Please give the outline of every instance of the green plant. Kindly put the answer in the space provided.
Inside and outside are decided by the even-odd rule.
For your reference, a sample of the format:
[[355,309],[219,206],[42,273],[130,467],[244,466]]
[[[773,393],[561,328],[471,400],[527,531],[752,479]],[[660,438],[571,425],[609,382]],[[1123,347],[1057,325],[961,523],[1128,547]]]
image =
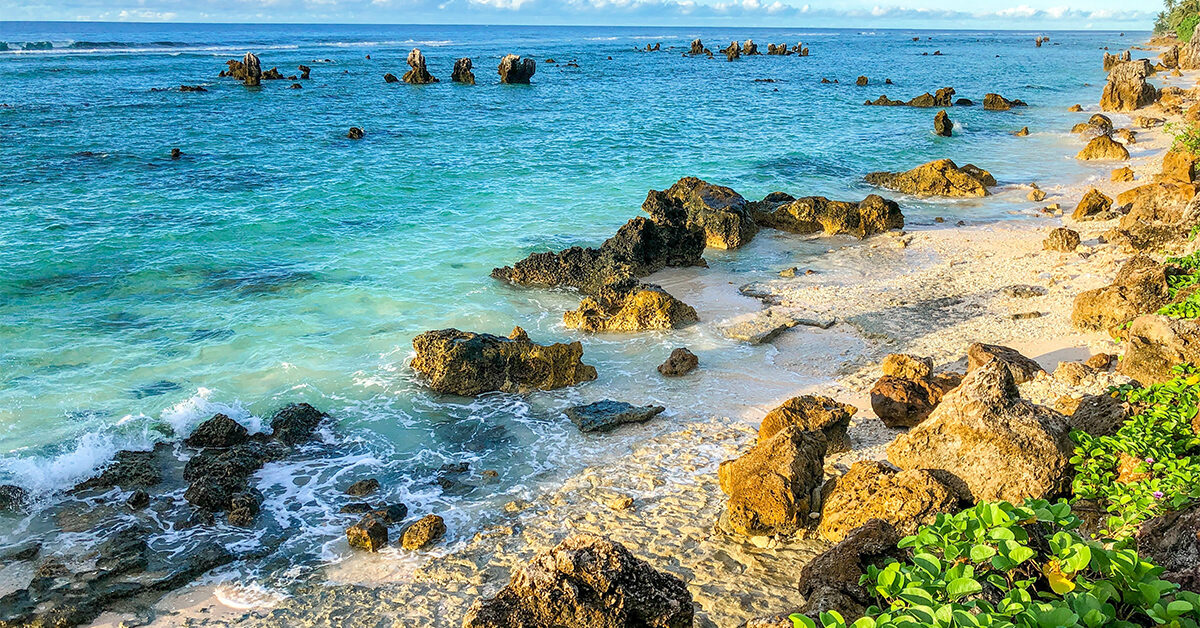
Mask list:
[[[1200,284],[1200,251],[1187,256],[1169,258],[1164,262],[1172,271],[1167,275],[1168,295],[1172,302],[1160,309],[1155,313],[1176,318],[1184,318],[1189,319],[1200,318],[1200,290],[1193,291],[1182,299],[1178,299],[1181,293]],[[1192,229],[1191,237],[1194,237],[1200,225]]]
[[1176,26],[1175,31],[1179,39],[1184,42],[1189,42],[1193,35],[1197,23],[1200,23],[1200,15],[1195,14],[1191,14],[1182,18]]
[[1189,123],[1181,125],[1177,123],[1169,123],[1164,126],[1164,130],[1173,137],[1171,150],[1178,152],[1186,152],[1200,156],[1200,125]]
[[[1135,550],[1108,548],[1075,532],[1080,523],[1066,502],[1053,503],[1033,499],[1018,507],[1005,502],[983,503],[953,515],[941,514],[936,521],[898,544],[910,552],[906,561],[893,561],[880,568],[872,566],[861,581],[880,602],[868,609],[865,616],[848,625],[853,628],[978,627],[982,626],[1031,628],[1165,625],[1194,628],[1200,620],[1200,595],[1179,591],[1177,585],[1158,578],[1161,568],[1139,558]],[[845,628],[848,624],[838,612],[823,612],[818,621],[799,613],[790,616],[796,628]]]

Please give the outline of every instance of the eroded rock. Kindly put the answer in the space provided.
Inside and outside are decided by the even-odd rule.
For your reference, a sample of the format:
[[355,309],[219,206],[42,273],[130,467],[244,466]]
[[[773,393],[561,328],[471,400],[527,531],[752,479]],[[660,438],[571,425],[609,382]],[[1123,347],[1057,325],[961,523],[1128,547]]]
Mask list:
[[412,340],[416,354],[411,367],[426,379],[426,383],[435,391],[470,396],[495,391],[518,393],[561,388],[596,379],[596,368],[582,363],[582,345],[578,342],[541,345],[531,342],[523,329],[518,328],[507,338],[493,335],[459,331],[452,328],[423,333]]
[[843,540],[854,530],[874,519],[884,520],[903,536],[914,534],[919,526],[931,523],[939,513],[957,511],[960,500],[953,488],[940,480],[934,472],[921,469],[898,471],[889,465],[878,461],[860,461],[853,464],[846,474],[827,483],[823,491],[822,515],[818,530],[821,537],[835,543]]
[[906,172],[877,172],[868,174],[865,179],[870,184],[918,196],[977,197],[987,196],[988,192],[987,187],[995,184],[995,180],[987,173],[969,164],[960,169],[952,160],[943,159],[924,164]]
[[851,418],[858,410],[855,406],[839,402],[829,397],[813,395],[802,395],[790,399],[767,413],[760,425],[758,436],[760,442],[767,440],[787,427],[795,426],[805,431],[819,431],[825,436],[827,443],[827,455],[851,450],[851,442],[847,432]]

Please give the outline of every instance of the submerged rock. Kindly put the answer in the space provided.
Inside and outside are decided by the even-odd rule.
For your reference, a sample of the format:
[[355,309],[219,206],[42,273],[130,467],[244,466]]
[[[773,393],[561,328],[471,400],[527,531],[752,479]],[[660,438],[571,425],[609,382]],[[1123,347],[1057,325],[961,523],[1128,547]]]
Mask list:
[[920,526],[932,523],[939,513],[951,513],[957,510],[960,500],[954,489],[939,479],[936,473],[922,469],[899,471],[882,462],[870,460],[854,463],[846,474],[826,484],[823,490],[822,515],[818,530],[821,537],[835,543],[843,540],[853,531],[873,519],[885,520],[903,536],[914,534]]
[[28,493],[22,488],[15,485],[0,485],[0,511],[14,511],[19,510],[24,507],[28,500]]
[[410,84],[428,84],[440,82],[434,77],[428,72],[426,65],[426,60],[422,52],[418,48],[414,48],[407,56],[407,63],[411,68],[403,77],[404,82]]
[[117,452],[112,462],[108,464],[100,474],[76,485],[73,490],[104,489],[119,487],[127,490],[150,488],[162,482],[162,473],[156,458],[156,451],[130,451],[126,450]]
[[229,417],[223,414],[217,414],[202,423],[183,441],[186,446],[199,448],[208,447],[231,447],[245,442],[249,437],[247,429]]
[[651,628],[690,628],[693,624],[693,600],[685,583],[674,576],[656,571],[619,544],[595,535],[577,534],[569,537],[553,548],[539,553],[525,566],[513,571],[510,583],[492,598],[479,600],[470,606],[462,628],[628,628],[636,626]]
[[698,367],[699,361],[697,356],[686,348],[675,348],[666,361],[657,367],[658,372],[665,376],[673,377],[685,375]]
[[835,324],[835,320],[831,318],[817,318],[802,310],[780,307],[770,307],[765,310],[736,317],[720,325],[720,332],[726,337],[756,345],[771,341],[777,336],[788,329],[801,325],[827,329]]
[[754,220],[758,225],[795,233],[805,234],[822,232],[828,235],[848,234],[861,238],[891,230],[904,228],[904,217],[897,203],[873,194],[858,203],[832,200],[822,197],[805,197],[777,206],[771,211],[752,210]]
[[566,416],[584,432],[599,432],[608,431],[625,424],[632,423],[641,423],[649,420],[664,411],[666,407],[650,405],[639,407],[628,403],[609,400],[603,400],[586,405],[570,407],[565,410]]
[[828,397],[811,395],[802,395],[788,400],[768,413],[762,421],[758,433],[759,442],[765,441],[784,429],[794,426],[807,431],[820,431],[827,440],[827,455],[851,450],[851,441],[847,432],[851,418],[858,410],[855,406],[842,403]]
[[788,536],[805,527],[810,513],[817,509],[813,491],[822,483],[826,440],[821,432],[804,430],[797,426],[788,426],[765,440],[761,440],[748,452],[737,459],[721,462],[718,471],[720,487],[729,497],[724,521],[733,532],[748,536],[777,534]]
[[519,55],[508,54],[501,61],[499,65],[498,72],[502,83],[511,84],[528,84],[536,69],[536,61],[530,58],[522,59]]
[[927,163],[905,172],[876,172],[868,174],[865,179],[867,183],[917,196],[980,197],[988,195],[987,185],[995,185],[995,181],[990,174],[970,164],[960,168],[951,160],[943,159]]
[[424,377],[428,386],[438,392],[469,396],[495,391],[514,393],[557,389],[596,379],[596,369],[581,362],[583,351],[580,343],[541,345],[531,342],[523,329],[518,328],[507,338],[493,335],[459,331],[452,328],[423,333],[412,340],[416,354],[411,367]]
[[401,82],[399,78],[397,78],[394,74],[390,73],[385,73],[384,78],[385,83],[397,83]]
[[347,488],[344,492],[348,495],[359,497],[365,496],[374,493],[380,488],[380,484],[378,480],[374,478],[370,478],[362,480],[356,481]]
[[592,332],[628,332],[650,330],[664,330],[680,328],[700,320],[694,309],[671,295],[657,285],[643,283],[631,278],[606,285],[593,296],[585,297],[576,310],[564,313],[564,323],[567,327]]
[[457,83],[471,85],[475,85],[475,77],[472,71],[472,60],[469,58],[460,58],[456,60],[453,68],[451,80]]

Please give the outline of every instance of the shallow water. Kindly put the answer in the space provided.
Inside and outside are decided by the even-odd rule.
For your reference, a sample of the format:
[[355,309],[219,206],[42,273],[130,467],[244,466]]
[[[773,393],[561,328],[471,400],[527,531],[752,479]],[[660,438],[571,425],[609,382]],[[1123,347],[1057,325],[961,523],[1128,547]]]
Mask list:
[[[1103,76],[1099,49],[1142,41],[1142,33],[1051,33],[1052,45],[1033,47],[1034,32],[407,26],[235,26],[0,23],[0,130],[7,161],[0,179],[0,481],[29,487],[47,504],[122,449],[178,439],[218,410],[251,424],[287,402],[308,401],[335,416],[336,424],[296,459],[270,465],[257,477],[268,499],[261,522],[270,529],[297,529],[284,546],[305,564],[346,555],[341,522],[327,516],[345,501],[341,488],[373,475],[415,514],[446,513],[454,542],[501,501],[539,488],[590,461],[627,451],[632,436],[583,436],[558,412],[563,406],[607,397],[669,406],[663,425],[715,415],[755,417],[755,409],[832,375],[822,365],[861,346],[845,332],[799,329],[785,356],[773,346],[747,347],[722,338],[711,323],[760,306],[734,288],[791,266],[819,269],[827,281],[862,281],[873,272],[922,262],[897,251],[838,257],[827,252],[853,243],[843,238],[807,238],[765,231],[743,251],[707,251],[710,269],[675,269],[653,278],[699,309],[704,323],[672,334],[587,336],[562,327],[561,313],[579,302],[574,294],[511,288],[489,279],[488,271],[539,250],[598,243],[637,213],[646,193],[690,174],[733,187],[752,200],[774,190],[855,200],[875,191],[859,181],[870,170],[905,169],[941,156],[986,167],[1006,188],[984,200],[926,202],[899,198],[910,226],[933,228],[935,216],[980,223],[1035,209],[1017,185],[1036,180],[1045,188],[1107,173],[1109,168],[1070,160],[1071,103],[1094,101]],[[430,394],[405,367],[414,334],[444,326],[505,334],[518,324],[537,341],[581,340],[601,378],[573,389],[529,396],[489,395],[471,401]],[[1007,113],[954,107],[955,138],[932,135],[932,109],[862,107],[882,93],[904,100],[946,85],[978,103],[990,90],[1031,104]],[[303,62],[314,69],[300,91],[279,80],[254,91],[215,75],[249,49],[287,75]],[[680,56],[695,36],[715,50],[733,39],[806,44],[811,57],[746,57],[737,63]],[[674,347],[687,345],[700,356],[705,369],[693,377],[666,382],[652,370]],[[411,47],[421,45],[440,85],[384,85],[383,73],[401,74]],[[532,86],[499,86],[494,66],[509,51],[540,62]],[[0,542],[48,530],[52,524],[35,514],[0,526]],[[473,57],[478,86],[449,83],[454,58]],[[473,471],[439,484],[441,465],[465,461]],[[224,539],[253,545],[261,533],[221,528]],[[363,142],[344,139],[350,125],[366,129]],[[180,93],[179,84],[203,84],[208,93]],[[20,43],[42,41],[53,49],[22,51]],[[502,471],[492,484],[476,475],[485,468]],[[272,577],[295,575],[284,565],[267,568]],[[663,53],[633,51],[659,40]]]

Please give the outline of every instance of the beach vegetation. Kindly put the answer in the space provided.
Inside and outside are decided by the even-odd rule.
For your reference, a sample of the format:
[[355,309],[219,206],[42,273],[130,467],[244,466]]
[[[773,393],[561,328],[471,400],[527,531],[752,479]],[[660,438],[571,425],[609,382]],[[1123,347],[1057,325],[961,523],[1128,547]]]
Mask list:
[[1193,123],[1189,123],[1181,125],[1174,123],[1168,123],[1164,128],[1173,138],[1171,150],[1179,152],[1185,152],[1195,155],[1200,155],[1200,126]]
[[1185,256],[1168,258],[1165,263],[1177,270],[1167,276],[1168,294],[1170,302],[1155,313],[1180,319],[1191,319],[1200,318],[1200,288],[1195,287],[1200,285],[1200,251]]
[[1200,20],[1200,0],[1164,0],[1164,9],[1157,17],[1154,29],[1155,34],[1174,34],[1182,41],[1186,42],[1190,40],[1196,25]]

